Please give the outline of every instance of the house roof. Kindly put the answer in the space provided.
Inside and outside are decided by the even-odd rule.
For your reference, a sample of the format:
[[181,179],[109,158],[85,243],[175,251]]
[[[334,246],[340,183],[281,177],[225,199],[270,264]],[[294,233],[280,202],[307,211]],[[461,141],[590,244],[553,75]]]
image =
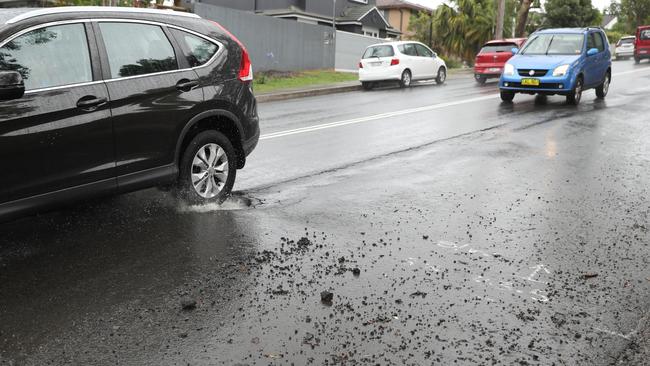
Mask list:
[[337,18],[337,21],[342,22],[360,22],[367,16],[373,12],[376,12],[382,20],[386,27],[387,28],[391,28],[391,26],[381,13],[376,6],[372,5],[350,5],[343,10],[340,17]]
[[[395,34],[400,34],[400,32],[392,28],[383,16],[374,5],[352,5],[347,7],[346,7],[336,19],[336,23],[353,23],[360,24],[365,17],[374,12],[376,12],[385,25],[386,30]],[[296,7],[292,6],[288,8],[261,11],[262,14],[282,18],[289,18],[297,16],[301,16],[325,22],[331,23],[332,19],[331,17],[304,11]]]
[[602,20],[601,27],[605,28],[606,27],[615,20],[617,19],[617,16],[613,15],[604,15]]
[[342,21],[359,21],[368,13],[373,10],[372,9],[376,7],[372,5],[350,5],[343,10],[339,18]]
[[394,9],[405,8],[418,11],[423,11],[430,12],[436,9],[434,9],[423,5],[413,3],[406,0],[377,0],[377,7],[380,9]]

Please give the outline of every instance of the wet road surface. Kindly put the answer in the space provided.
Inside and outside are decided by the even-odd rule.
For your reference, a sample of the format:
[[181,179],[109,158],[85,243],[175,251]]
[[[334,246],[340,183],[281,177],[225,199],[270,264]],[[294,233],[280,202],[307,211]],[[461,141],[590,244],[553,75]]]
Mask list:
[[494,83],[480,88],[469,78],[450,79],[445,86],[426,85],[404,90],[392,88],[261,104],[263,139],[236,182],[237,195],[222,207],[186,207],[162,191],[149,190],[101,200],[0,225],[0,364],[53,365],[226,365],[283,364],[508,365],[587,365],[640,364],[626,356],[644,341],[638,334],[650,310],[650,211],[650,137],[647,98],[650,92],[650,64],[615,61],[612,87],[606,101],[596,101],[593,90],[586,93],[579,108],[566,106],[560,96],[543,100],[517,95],[514,104],[501,104]]

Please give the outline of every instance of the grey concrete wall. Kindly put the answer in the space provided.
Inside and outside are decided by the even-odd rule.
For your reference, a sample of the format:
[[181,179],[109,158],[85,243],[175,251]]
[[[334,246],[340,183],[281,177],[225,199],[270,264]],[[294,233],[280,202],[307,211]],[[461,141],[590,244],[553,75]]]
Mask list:
[[216,21],[226,28],[245,44],[250,53],[254,69],[260,71],[272,70],[281,71],[289,71],[334,68],[335,56],[334,47],[331,41],[333,31],[328,27],[301,23],[294,21],[281,19],[200,3],[195,3],[194,12],[204,18]]
[[385,40],[342,31],[337,31],[336,46],[335,68],[339,71],[358,71],[358,64],[366,48],[371,45],[374,44],[386,42]]

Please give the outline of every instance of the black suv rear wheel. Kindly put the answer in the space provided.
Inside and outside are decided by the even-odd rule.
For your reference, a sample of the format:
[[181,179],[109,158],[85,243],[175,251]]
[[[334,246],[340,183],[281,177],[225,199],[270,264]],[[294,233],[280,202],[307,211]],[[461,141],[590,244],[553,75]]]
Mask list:
[[180,163],[180,174],[178,182],[178,195],[191,204],[214,203],[222,203],[230,194],[235,181],[237,156],[231,142],[226,136],[219,132],[211,130],[202,132],[195,136],[184,151]]

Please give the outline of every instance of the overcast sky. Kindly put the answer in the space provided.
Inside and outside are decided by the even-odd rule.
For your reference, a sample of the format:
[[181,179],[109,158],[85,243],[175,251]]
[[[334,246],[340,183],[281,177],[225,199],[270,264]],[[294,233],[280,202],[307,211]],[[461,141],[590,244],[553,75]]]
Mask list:
[[[434,8],[438,6],[439,4],[443,3],[443,0],[407,0],[413,3],[415,3],[427,6]],[[592,4],[598,9],[602,11],[602,10],[610,4],[611,0],[592,0]],[[544,2],[543,0],[541,1]]]

